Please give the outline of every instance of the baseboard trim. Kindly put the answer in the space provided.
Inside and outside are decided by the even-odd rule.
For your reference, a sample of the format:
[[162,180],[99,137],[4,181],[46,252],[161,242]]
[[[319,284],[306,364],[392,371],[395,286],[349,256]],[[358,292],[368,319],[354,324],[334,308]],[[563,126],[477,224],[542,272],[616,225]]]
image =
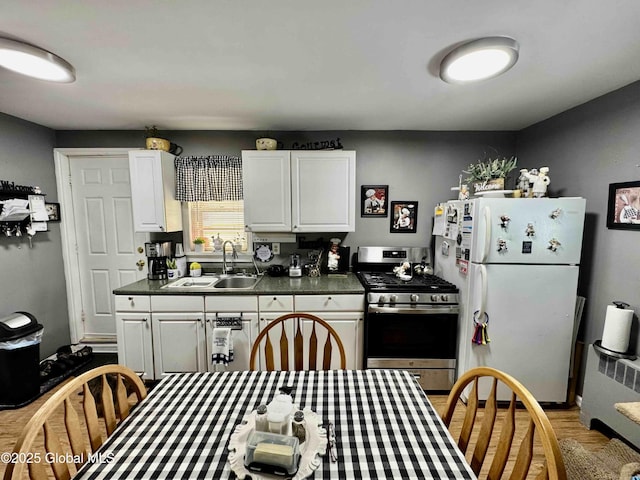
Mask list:
[[117,353],[117,343],[101,343],[87,342],[83,342],[83,345],[90,346],[94,353]]

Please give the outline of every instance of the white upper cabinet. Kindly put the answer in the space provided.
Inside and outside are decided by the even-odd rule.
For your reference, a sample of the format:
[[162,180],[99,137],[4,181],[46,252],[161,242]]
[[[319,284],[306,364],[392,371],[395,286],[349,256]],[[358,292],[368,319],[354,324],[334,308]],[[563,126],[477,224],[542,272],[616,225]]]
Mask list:
[[288,151],[242,151],[244,212],[246,229],[252,231],[265,232],[291,232],[291,207],[290,156]]
[[355,151],[291,151],[292,220],[292,232],[349,232],[355,230]]
[[355,151],[243,151],[243,183],[246,230],[260,232],[347,232],[355,230],[356,193],[355,170]]
[[169,232],[182,230],[182,222],[180,201],[175,200],[175,178],[174,155],[158,150],[129,151],[129,163],[131,183],[131,193],[134,223],[136,232]]

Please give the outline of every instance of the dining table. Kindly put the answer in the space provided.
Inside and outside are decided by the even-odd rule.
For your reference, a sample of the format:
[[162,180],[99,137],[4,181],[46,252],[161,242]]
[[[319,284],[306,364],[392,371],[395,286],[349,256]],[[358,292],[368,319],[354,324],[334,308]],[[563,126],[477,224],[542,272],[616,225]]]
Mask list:
[[320,479],[476,479],[474,474],[425,393],[410,372],[402,370],[367,369],[363,370],[296,371],[249,371],[186,373],[172,374],[161,380],[103,444],[95,460],[87,463],[80,470],[74,479],[173,479],[177,478],[232,479],[237,478],[229,463],[229,440],[236,429],[260,404],[266,404],[283,390],[291,394],[295,407],[314,411],[331,433],[326,454],[318,457],[321,462],[309,478]]

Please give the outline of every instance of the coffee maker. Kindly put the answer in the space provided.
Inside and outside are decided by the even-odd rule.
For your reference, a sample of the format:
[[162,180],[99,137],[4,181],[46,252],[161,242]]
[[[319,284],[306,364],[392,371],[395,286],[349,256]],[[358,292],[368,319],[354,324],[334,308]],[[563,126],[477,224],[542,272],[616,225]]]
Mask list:
[[147,257],[148,271],[148,280],[167,280],[167,266],[166,261],[171,255],[172,242],[149,242],[145,244],[145,253]]

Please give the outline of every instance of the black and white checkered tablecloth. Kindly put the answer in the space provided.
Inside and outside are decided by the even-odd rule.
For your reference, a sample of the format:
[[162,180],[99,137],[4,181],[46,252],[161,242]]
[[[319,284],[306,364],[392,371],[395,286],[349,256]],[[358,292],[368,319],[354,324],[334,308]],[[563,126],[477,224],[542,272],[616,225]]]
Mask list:
[[76,478],[88,479],[183,478],[235,478],[227,461],[227,448],[231,434],[242,418],[260,404],[269,402],[282,386],[292,385],[294,403],[301,408],[309,408],[318,413],[324,423],[331,421],[335,427],[338,461],[333,464],[328,455],[322,457],[322,464],[311,478],[320,479],[471,479],[475,478],[436,412],[415,380],[404,370],[371,370],[355,371],[255,372],[250,371],[176,374],[163,380],[109,439],[100,451],[110,462],[87,464]]

